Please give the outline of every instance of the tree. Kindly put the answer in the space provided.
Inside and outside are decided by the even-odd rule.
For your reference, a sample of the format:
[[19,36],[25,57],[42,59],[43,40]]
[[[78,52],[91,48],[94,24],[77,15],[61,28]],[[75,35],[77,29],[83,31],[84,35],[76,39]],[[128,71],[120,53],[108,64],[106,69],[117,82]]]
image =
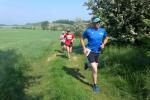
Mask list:
[[73,31],[74,31],[76,36],[79,36],[81,33],[82,35],[82,33],[85,29],[87,25],[87,23],[86,23],[79,18],[77,18],[74,23],[73,27]]
[[145,22],[148,22],[144,20],[150,20],[150,0],[90,0],[84,4],[89,7],[87,8],[91,10],[92,10],[92,14],[96,16],[100,16],[105,23],[105,25],[107,29],[111,34],[111,35],[119,40],[125,41],[129,41],[133,40],[134,41],[136,37],[140,36],[141,34],[145,35],[146,34],[150,36],[150,26]]
[[49,28],[49,22],[48,21],[45,21],[41,22],[41,28],[44,30],[48,30]]

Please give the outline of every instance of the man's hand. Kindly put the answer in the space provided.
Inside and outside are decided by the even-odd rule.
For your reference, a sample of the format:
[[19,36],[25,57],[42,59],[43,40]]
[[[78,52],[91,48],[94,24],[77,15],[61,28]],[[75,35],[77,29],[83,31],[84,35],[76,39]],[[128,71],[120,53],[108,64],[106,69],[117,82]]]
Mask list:
[[101,45],[102,46],[100,46],[102,50],[105,46],[108,40],[108,39],[107,35],[104,39],[104,40]]
[[71,40],[72,44],[74,41],[75,40]]
[[100,47],[101,47],[102,50],[105,46],[103,42]]
[[83,52],[85,55],[86,56],[88,56],[90,54],[91,50],[87,48],[85,48],[84,47]]

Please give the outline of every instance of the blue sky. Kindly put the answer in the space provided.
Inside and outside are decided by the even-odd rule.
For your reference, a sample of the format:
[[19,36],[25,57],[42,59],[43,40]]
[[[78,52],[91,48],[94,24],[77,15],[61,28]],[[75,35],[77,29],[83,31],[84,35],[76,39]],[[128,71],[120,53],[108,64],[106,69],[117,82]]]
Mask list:
[[75,20],[76,18],[80,18],[84,20],[89,20],[90,18],[90,14],[89,16],[90,11],[88,11],[86,6],[83,6],[84,2],[86,2],[89,0],[0,0],[0,24],[23,24],[33,22],[46,21],[44,20],[52,21],[60,19],[64,19]]

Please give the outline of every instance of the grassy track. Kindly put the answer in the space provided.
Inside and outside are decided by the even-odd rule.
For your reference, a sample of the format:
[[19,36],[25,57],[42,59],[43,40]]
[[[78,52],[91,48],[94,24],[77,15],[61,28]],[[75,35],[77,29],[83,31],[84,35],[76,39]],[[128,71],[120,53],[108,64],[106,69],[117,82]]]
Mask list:
[[71,60],[68,60],[65,53],[60,53],[58,49],[59,45],[58,44],[54,44],[55,46],[50,54],[47,54],[47,56],[39,62],[36,63],[33,67],[34,74],[32,71],[32,75],[35,77],[39,77],[37,76],[41,77],[35,81],[27,90],[29,94],[29,95],[34,96],[39,99],[39,98],[45,100],[78,100],[76,99],[83,100],[102,100],[108,100],[112,99],[113,100],[117,100],[117,97],[116,97],[109,92],[105,84],[100,81],[103,79],[99,79],[100,84],[101,82],[102,91],[101,93],[97,94],[93,93],[91,86],[91,72],[90,70],[86,71],[83,68],[83,64],[85,60],[85,58],[79,54],[73,53],[72,56]]

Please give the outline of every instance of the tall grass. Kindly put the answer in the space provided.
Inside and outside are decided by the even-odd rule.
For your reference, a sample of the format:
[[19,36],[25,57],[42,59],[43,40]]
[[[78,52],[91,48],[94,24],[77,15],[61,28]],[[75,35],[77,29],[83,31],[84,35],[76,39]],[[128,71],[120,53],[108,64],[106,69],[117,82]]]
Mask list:
[[6,51],[0,51],[0,98],[3,100],[26,100],[27,97],[24,90],[26,86],[28,83],[29,78],[27,74],[28,69],[29,71],[29,66],[30,66],[29,64],[22,55],[18,53],[14,50],[8,50]]
[[[144,51],[135,47],[129,46],[125,47],[121,47],[111,46],[112,47],[105,48],[105,49],[101,55],[100,64],[100,65],[102,68],[102,73],[107,75],[109,77],[108,79],[117,87],[124,92],[126,92],[126,96],[127,95],[133,94],[131,95],[135,98],[133,99],[144,100],[148,100],[150,95],[150,83],[148,86],[148,84],[150,81],[148,77],[149,77],[150,73],[150,57],[146,55]],[[121,94],[124,95],[124,94],[125,93]]]

